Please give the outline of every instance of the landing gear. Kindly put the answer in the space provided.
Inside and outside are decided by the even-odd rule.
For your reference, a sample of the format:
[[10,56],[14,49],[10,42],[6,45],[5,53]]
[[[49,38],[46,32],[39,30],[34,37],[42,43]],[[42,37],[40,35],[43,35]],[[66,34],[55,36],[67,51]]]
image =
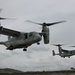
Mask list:
[[24,47],[23,51],[27,51],[26,47],[25,49]]
[[62,57],[65,58],[65,57],[66,56]]
[[37,44],[38,45],[40,45],[39,41]]

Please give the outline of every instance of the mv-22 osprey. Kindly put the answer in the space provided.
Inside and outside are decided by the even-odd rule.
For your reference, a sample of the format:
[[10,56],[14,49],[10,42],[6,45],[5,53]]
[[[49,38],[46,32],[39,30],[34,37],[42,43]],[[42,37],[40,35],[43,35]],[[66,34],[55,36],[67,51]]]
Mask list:
[[[71,56],[75,55],[75,50],[70,50],[62,49],[62,47],[60,47],[64,44],[56,44],[58,45],[54,44],[56,46],[58,46],[59,53],[55,53],[54,49],[53,52],[52,50],[53,56],[58,55],[64,58],[66,57],[70,58]],[[71,46],[74,47],[75,47],[75,46]]]
[[0,34],[7,35],[8,36],[8,40],[3,42],[0,42],[1,45],[5,45],[7,47],[6,50],[12,50],[20,48],[23,48],[23,51],[27,51],[27,47],[28,47],[35,43],[40,44],[39,42],[42,40],[42,36],[43,36],[44,42],[44,44],[48,44],[49,42],[49,30],[48,26],[50,26],[60,23],[64,22],[65,21],[61,21],[52,23],[44,23],[46,22],[42,23],[38,23],[31,21],[29,21],[29,22],[41,25],[42,27],[42,31],[40,32],[31,32],[25,33],[27,32],[22,32],[14,30],[9,29],[7,28],[2,27],[4,26],[0,26]]

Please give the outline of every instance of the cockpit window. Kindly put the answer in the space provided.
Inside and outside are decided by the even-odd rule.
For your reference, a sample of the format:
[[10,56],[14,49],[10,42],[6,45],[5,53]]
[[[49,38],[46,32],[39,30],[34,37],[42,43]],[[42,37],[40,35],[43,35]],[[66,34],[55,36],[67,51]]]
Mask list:
[[28,36],[26,32],[25,37],[25,39],[27,39],[27,35]]

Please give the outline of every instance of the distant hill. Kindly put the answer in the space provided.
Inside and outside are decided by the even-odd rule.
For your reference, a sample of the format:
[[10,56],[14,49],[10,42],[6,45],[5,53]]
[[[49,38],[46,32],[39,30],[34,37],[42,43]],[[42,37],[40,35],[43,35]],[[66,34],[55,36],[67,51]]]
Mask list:
[[75,71],[73,70],[66,70],[54,71],[36,71],[24,72],[18,70],[7,68],[3,69],[0,69],[0,75],[75,75]]
[[0,69],[0,73],[21,73],[23,72],[18,70],[7,68],[3,68],[5,69]]

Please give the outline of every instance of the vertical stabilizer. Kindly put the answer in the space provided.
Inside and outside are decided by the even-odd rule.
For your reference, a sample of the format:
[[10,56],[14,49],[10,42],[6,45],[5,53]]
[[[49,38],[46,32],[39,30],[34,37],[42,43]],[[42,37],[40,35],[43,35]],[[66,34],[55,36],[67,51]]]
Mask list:
[[52,54],[53,52],[53,56],[55,56],[55,53],[53,49]]

